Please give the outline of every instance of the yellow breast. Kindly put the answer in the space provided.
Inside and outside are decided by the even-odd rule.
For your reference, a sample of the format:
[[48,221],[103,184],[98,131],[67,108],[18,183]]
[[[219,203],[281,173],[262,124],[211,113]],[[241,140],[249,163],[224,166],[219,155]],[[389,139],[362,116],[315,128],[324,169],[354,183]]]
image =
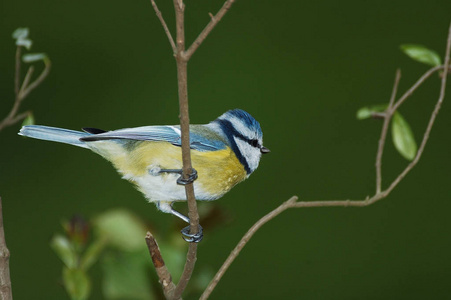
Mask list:
[[[98,141],[89,143],[91,149],[111,161],[118,171],[128,180],[136,184],[139,190],[143,192],[149,200],[185,200],[184,188],[176,184],[176,179],[179,175],[152,172],[159,169],[182,169],[181,148],[166,142],[140,141],[121,143],[110,141]],[[219,198],[238,183],[246,179],[247,174],[243,166],[238,160],[232,150],[228,147],[222,150],[203,152],[191,149],[192,166],[198,171],[198,178],[194,185],[197,200],[211,200]]]

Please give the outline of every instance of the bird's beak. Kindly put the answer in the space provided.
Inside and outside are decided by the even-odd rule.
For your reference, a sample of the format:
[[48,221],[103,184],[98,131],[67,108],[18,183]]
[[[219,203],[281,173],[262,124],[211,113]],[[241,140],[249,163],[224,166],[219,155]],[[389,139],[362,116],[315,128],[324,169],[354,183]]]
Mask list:
[[260,148],[261,153],[264,154],[271,152],[269,149],[263,146]]

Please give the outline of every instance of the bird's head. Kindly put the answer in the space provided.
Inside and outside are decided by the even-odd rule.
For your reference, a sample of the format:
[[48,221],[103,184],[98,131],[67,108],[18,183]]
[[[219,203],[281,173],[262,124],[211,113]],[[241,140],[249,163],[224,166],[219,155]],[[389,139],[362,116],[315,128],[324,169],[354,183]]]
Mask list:
[[212,122],[219,125],[221,130],[228,140],[232,149],[239,160],[243,165],[246,171],[249,175],[257,168],[262,154],[269,153],[269,149],[263,146],[263,134],[259,122],[254,119],[250,114],[240,109],[236,109],[228,111]]

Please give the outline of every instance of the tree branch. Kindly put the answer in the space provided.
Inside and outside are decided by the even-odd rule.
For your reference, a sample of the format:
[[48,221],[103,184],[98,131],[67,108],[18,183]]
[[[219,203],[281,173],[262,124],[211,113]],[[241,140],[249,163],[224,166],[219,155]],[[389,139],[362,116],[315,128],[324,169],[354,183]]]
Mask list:
[[28,86],[28,81],[27,84],[21,90],[21,96],[22,100],[27,97],[29,93],[42,83],[44,80],[48,75],[50,71],[51,65],[51,63],[49,59],[45,59],[44,61],[45,67],[37,79],[30,84]]
[[[172,37],[165,21],[154,0],[151,0],[152,5],[161,23],[170,43],[176,59],[177,67],[178,90],[180,113],[179,117],[180,119],[183,169],[182,177],[187,180],[193,172],[190,153],[189,120],[188,93],[187,86],[187,64],[192,55],[216,25],[230,8],[235,0],[227,0],[215,16],[211,16],[211,21],[205,28],[186,52],[185,49],[185,40],[184,13],[185,5],[183,0],[173,0],[176,18],[176,38],[175,43]],[[197,257],[197,243],[190,243],[183,272],[179,281],[171,298],[176,299],[180,298],[188,283],[191,277]],[[190,223],[190,233],[194,234],[198,233],[199,227],[199,218],[193,184],[185,184],[185,192],[188,204],[188,215]]]
[[[174,5],[176,17],[176,46],[177,48],[176,55],[179,103],[180,111],[181,142],[182,144],[183,178],[188,179],[189,175],[193,172],[190,153],[189,116],[187,78],[187,65],[188,59],[184,58],[185,44],[184,11],[185,7],[183,0],[174,0]],[[186,287],[191,277],[197,258],[197,243],[190,243],[183,272],[177,285],[173,295],[174,299],[179,299]],[[199,227],[199,217],[197,209],[197,205],[194,192],[194,187],[191,182],[190,184],[185,185],[185,192],[188,204],[188,215],[190,223],[190,233],[194,234],[198,233]]]
[[0,196],[0,299],[5,300],[12,300],[12,293],[10,276],[9,263],[10,253],[6,245],[5,238],[3,221],[3,217],[2,200]]
[[[377,175],[377,189],[375,195],[364,200],[333,200],[307,201],[297,202],[298,197],[294,196],[263,217],[252,226],[240,241],[220,268],[199,299],[204,300],[208,298],[224,274],[253,235],[259,229],[266,223],[271,220],[282,212],[290,208],[317,207],[365,207],[370,205],[387,197],[390,193],[414,167],[418,162],[423,152],[435,120],[445,96],[446,84],[450,65],[451,39],[451,23],[450,25],[447,42],[444,66],[435,67],[426,72],[395,104],[395,97],[400,78],[400,70],[397,71],[394,86],[388,107],[386,111],[385,118],[378,149],[376,161]],[[380,182],[381,178],[380,169],[382,156],[388,124],[395,111],[421,84],[435,72],[442,69],[444,70],[441,81],[440,94],[426,129],[420,146],[414,159],[399,175],[390,185],[386,190],[380,191],[381,187]]]
[[388,107],[384,115],[384,121],[378,145],[378,149],[376,159],[376,193],[381,193],[382,177],[381,169],[382,163],[382,157],[385,144],[386,137],[390,121],[392,117],[392,107],[394,103],[401,75],[401,71],[398,69],[396,72],[395,81],[389,103]]
[[287,209],[291,207],[298,200],[298,196],[293,196],[288,200],[256,222],[247,232],[242,238],[223,264],[207,287],[199,299],[204,300],[208,298],[213,290],[224,274],[241,251],[244,247],[249,241],[256,232],[265,224]]
[[28,112],[17,115],[21,104],[31,91],[41,84],[48,75],[51,67],[51,63],[49,59],[44,59],[44,63],[45,65],[44,69],[35,81],[30,84],[31,77],[34,70],[34,66],[30,66],[21,85],[20,86],[21,52],[21,46],[17,46],[16,54],[15,59],[15,75],[14,82],[15,100],[10,112],[8,114],[0,123],[0,131],[7,127],[12,125],[24,119],[30,113]]
[[171,298],[175,289],[175,285],[172,280],[172,277],[161,255],[160,250],[156,241],[152,234],[148,231],[145,238],[151,257],[153,263],[158,277],[163,290],[163,292],[166,298],[169,299]]
[[[392,183],[387,190],[389,192],[394,189],[399,182],[405,177],[418,162],[422,155],[430,134],[433,125],[443,102],[445,95],[446,86],[449,70],[450,64],[451,42],[451,24],[450,24],[445,55],[443,70],[441,81],[440,93],[439,98],[432,113],[426,129],[421,143],[416,155],[414,159]],[[402,99],[397,102],[400,103]]]
[[170,44],[173,51],[174,55],[176,55],[177,49],[175,43],[168,27],[163,17],[154,0],[151,0],[151,3],[154,9],[156,14],[159,19],[168,38]]
[[186,58],[189,59],[194,53],[218,23],[231,7],[235,0],[227,0],[222,7],[217,13],[214,17],[210,14],[211,19],[210,21],[204,29],[195,40],[185,53]]

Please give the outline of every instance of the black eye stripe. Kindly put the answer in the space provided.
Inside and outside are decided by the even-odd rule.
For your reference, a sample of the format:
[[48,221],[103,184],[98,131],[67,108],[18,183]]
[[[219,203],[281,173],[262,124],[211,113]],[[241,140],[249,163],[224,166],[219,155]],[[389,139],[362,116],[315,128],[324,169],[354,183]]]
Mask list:
[[[238,138],[243,141],[244,141],[252,146],[251,142],[254,140],[250,140],[243,135],[237,131],[230,121],[221,119],[220,119],[215,122],[219,123],[227,137],[235,154],[239,160],[243,165],[244,166],[247,173],[250,174],[251,172],[249,165],[246,159],[241,152],[236,143],[234,139],[234,138]],[[258,145],[258,141],[257,139],[257,143]]]

